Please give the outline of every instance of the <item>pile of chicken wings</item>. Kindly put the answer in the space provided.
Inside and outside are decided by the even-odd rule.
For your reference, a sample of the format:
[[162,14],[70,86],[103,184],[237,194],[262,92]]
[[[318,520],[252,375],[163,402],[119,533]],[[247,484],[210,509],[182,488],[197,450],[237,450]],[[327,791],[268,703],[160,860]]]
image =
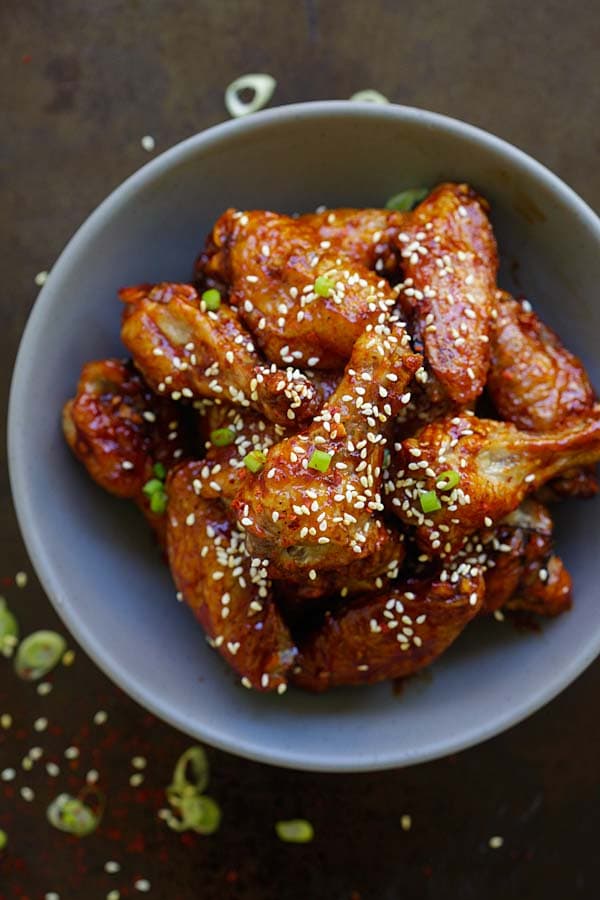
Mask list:
[[251,689],[284,693],[289,683],[314,690],[405,677],[428,665],[448,647],[474,617],[512,609],[553,616],[571,607],[571,578],[553,548],[553,523],[547,504],[566,496],[590,497],[598,490],[594,465],[600,457],[600,408],[583,365],[523,301],[497,288],[498,255],[485,200],[466,184],[439,184],[414,210],[331,209],[294,217],[265,211],[227,210],[217,221],[195,264],[193,283],[144,284],[119,291],[123,305],[122,336],[129,360],[108,359],[84,365],[75,397],[64,406],[63,427],[68,444],[98,485],[139,505],[164,547],[177,589],[202,625],[209,641]]

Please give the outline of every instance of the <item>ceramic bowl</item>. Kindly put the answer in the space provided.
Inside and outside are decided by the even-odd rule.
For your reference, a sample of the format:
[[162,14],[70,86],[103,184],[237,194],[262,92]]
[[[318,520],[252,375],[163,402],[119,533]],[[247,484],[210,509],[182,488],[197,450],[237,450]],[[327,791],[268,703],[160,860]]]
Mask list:
[[191,736],[237,754],[280,765],[317,770],[370,770],[412,764],[453,752],[495,735],[547,703],[592,661],[600,649],[600,506],[594,502],[565,503],[556,509],[558,547],[574,576],[575,606],[571,613],[544,624],[540,633],[523,633],[492,620],[473,623],[429,672],[408,682],[399,696],[388,682],[375,687],[339,690],[315,697],[292,689],[282,697],[246,692],[208,645],[185,606],[177,603],[171,579],[136,509],[103,493],[70,454],[60,432],[60,408],[73,392],[81,365],[91,359],[120,354],[118,287],[132,282],[190,279],[193,260],[214,220],[228,206],[272,209],[287,212],[312,210],[318,206],[377,206],[404,187],[465,179],[489,199],[502,257],[501,285],[525,295],[587,365],[596,384],[600,386],[600,303],[600,223],[585,203],[551,172],[513,146],[464,123],[418,109],[343,102],[317,102],[274,109],[212,128],[170,149],[128,179],[84,223],[56,263],[34,307],[21,343],[13,380],[9,419],[10,471],[19,520],[35,569],[63,621],[99,666],[138,702]]

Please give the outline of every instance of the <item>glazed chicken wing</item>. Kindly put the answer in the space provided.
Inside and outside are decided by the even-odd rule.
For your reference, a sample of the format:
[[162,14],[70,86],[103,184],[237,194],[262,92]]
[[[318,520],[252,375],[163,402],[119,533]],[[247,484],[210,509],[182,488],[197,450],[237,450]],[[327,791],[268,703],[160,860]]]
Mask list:
[[354,343],[367,325],[385,315],[396,302],[395,293],[386,282],[363,265],[348,258],[330,241],[320,240],[316,229],[307,222],[265,211],[244,212],[228,210],[216,223],[202,258],[203,276],[229,285],[229,300],[267,358],[274,363],[329,370],[342,368],[350,357]]
[[[500,293],[491,341],[491,362],[487,385],[492,401],[502,418],[513,423],[521,429],[538,432],[558,427],[571,417],[589,414],[594,404],[594,392],[582,362],[565,348],[556,334],[539,320],[527,302],[521,304],[506,293]],[[567,472],[547,487],[553,496],[593,496],[599,489],[594,469],[585,468]]]
[[[398,472],[386,487],[392,494],[392,507],[401,520],[416,527],[419,545],[427,553],[446,555],[458,551],[468,535],[496,522],[518,506],[526,496],[553,477],[574,466],[590,464],[600,459],[600,405],[592,410],[592,415],[557,430],[540,434],[521,432],[512,424],[476,418],[473,414],[441,419],[429,425],[399,445]],[[460,479],[457,485],[446,491],[444,473],[458,473]],[[441,506],[426,511],[430,501]]]
[[289,671],[294,662],[297,652],[291,637],[271,597],[271,586],[262,561],[250,557],[246,549],[244,536],[229,519],[220,501],[203,499],[195,492],[195,483],[200,476],[203,463],[194,461],[178,467],[168,480],[167,488],[169,497],[167,535],[168,558],[175,584],[203,627],[211,643],[241,676],[243,685],[261,691],[285,691]]
[[399,294],[406,315],[411,314],[415,335],[423,344],[427,363],[453,402],[465,407],[479,396],[485,383],[489,362],[489,344],[492,312],[494,308],[498,260],[495,240],[487,215],[487,204],[465,184],[441,184],[413,212],[405,217],[397,239],[400,247],[405,278]]
[[223,399],[242,407],[252,406],[272,421],[285,424],[295,420],[306,421],[316,413],[321,402],[315,389],[303,374],[290,367],[284,370],[263,364],[255,349],[252,339],[242,326],[234,310],[224,305],[216,311],[208,310],[192,285],[165,283],[126,288],[120,291],[120,296],[125,305],[121,337],[147,381],[159,393],[168,394],[173,400],[207,398]]
[[305,689],[319,692],[338,685],[370,684],[386,679],[405,677],[430,664],[444,652],[481,608],[484,594],[483,578],[480,571],[457,576],[453,581],[449,578],[408,579],[381,593],[359,597],[335,613],[327,614],[321,627],[301,644],[297,667],[294,671],[294,682]]
[[77,458],[83,463],[93,480],[110,493],[120,497],[134,500],[161,538],[164,532],[164,514],[151,511],[150,497],[143,490],[145,484],[154,477],[153,466],[159,462],[167,470],[191,453],[189,429],[181,417],[181,411],[169,398],[156,398],[132,365],[116,359],[107,359],[86,364],[82,370],[75,397],[67,402],[63,410],[63,429],[66,440]]
[[247,532],[249,546],[255,555],[270,560],[274,578],[303,573],[316,580],[318,570],[338,569],[381,550],[381,542],[389,539],[387,530],[376,514],[383,509],[380,496],[381,472],[388,422],[411,397],[406,387],[423,359],[411,351],[409,339],[400,323],[390,327],[381,325],[366,331],[356,343],[352,356],[340,385],[308,429],[295,436],[282,441],[270,450],[263,469],[254,478],[246,480],[233,504],[238,519]]
[[487,384],[492,401],[503,419],[526,431],[541,432],[557,428],[570,417],[589,414],[594,404],[594,393],[583,364],[563,346],[557,335],[540,321],[530,307],[517,301],[507,294],[502,293],[497,304],[497,314],[492,331],[491,348],[491,362]]

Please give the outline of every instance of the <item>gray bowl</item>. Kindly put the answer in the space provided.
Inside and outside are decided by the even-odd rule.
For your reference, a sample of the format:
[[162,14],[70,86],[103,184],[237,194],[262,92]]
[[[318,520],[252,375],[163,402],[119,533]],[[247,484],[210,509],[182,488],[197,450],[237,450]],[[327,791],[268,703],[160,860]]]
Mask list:
[[189,279],[193,259],[213,221],[228,206],[269,208],[289,212],[315,209],[316,205],[382,205],[388,196],[407,186],[432,185],[443,179],[467,180],[489,198],[503,259],[502,284],[526,294],[545,318],[584,359],[596,384],[600,384],[597,346],[600,341],[600,306],[596,301],[600,272],[600,223],[585,203],[549,171],[514,147],[476,128],[429,112],[394,106],[318,102],[276,109],[217,126],[182,143],[151,162],[117,189],[88,219],[65,249],[36,303],[23,337],[13,380],[9,420],[9,452],[12,483],[20,523],[35,569],[61,617],[95,662],[137,701],[188,734],[231,752],[275,764],[314,770],[356,771],[408,765],[450,753],[495,735],[547,703],[585,668],[600,651],[600,517],[597,503],[566,504],[557,509],[559,548],[575,577],[575,611],[545,625],[540,633],[519,633],[494,621],[476,622],[426,675],[409,682],[399,697],[389,684],[313,696],[292,691],[282,697],[261,696],[242,689],[205,641],[187,609],[176,602],[172,582],[135,510],[97,489],[66,449],[58,423],[61,405],[74,389],[80,367],[86,360],[121,353],[116,288],[141,281]]

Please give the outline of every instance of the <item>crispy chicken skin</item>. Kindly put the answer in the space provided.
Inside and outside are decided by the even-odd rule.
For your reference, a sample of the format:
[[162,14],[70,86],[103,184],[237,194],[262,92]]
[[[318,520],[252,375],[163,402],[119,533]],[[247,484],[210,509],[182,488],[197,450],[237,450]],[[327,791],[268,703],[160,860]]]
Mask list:
[[301,644],[297,667],[294,671],[294,682],[303,688],[314,691],[322,691],[338,685],[370,684],[386,679],[405,677],[430,664],[444,652],[481,608],[484,595],[483,576],[478,574],[461,576],[454,582],[433,577],[426,579],[408,579],[381,593],[358,597],[336,613],[327,614],[321,627]]
[[[202,258],[203,275],[228,285],[230,302],[264,354],[273,363],[329,370],[342,368],[350,357],[354,343],[368,323],[374,323],[394,306],[397,296],[387,282],[361,264],[348,258],[330,241],[320,241],[317,230],[307,222],[265,211],[241,212],[229,209],[216,223]],[[326,279],[327,285],[320,285],[319,279]]]
[[[411,350],[409,339],[400,322],[389,327],[381,325],[364,333],[356,343],[344,377],[337,389],[308,429],[279,443],[270,450],[264,468],[255,477],[244,482],[233,504],[238,520],[247,531],[249,547],[254,555],[269,559],[273,576],[279,578],[301,573],[315,579],[317,571],[337,569],[381,551],[381,541],[388,541],[388,531],[376,514],[383,509],[380,493],[382,464],[387,432],[392,418],[410,397],[407,386],[423,360]],[[327,454],[330,458],[326,471],[320,471],[311,465],[315,453]]]
[[[385,488],[392,494],[392,507],[401,520],[416,527],[417,540],[424,551],[438,556],[456,552],[470,534],[492,524],[516,508],[524,498],[553,477],[575,466],[595,463],[600,457],[600,407],[594,407],[590,416],[576,420],[559,429],[541,434],[521,432],[511,424],[464,415],[441,419],[426,426],[413,437],[402,442],[394,464],[399,468]],[[442,508],[429,514],[422,512],[420,493],[437,490]],[[460,474],[460,483],[446,494],[437,487],[441,474],[449,469]]]
[[400,296],[405,314],[411,314],[417,344],[422,340],[427,363],[454,403],[465,407],[478,397],[485,384],[489,362],[489,344],[495,297],[498,261],[496,244],[487,214],[487,204],[465,184],[441,184],[409,215],[404,218],[397,240],[401,249],[404,281]]
[[244,536],[230,520],[220,500],[205,500],[195,493],[194,483],[201,475],[202,461],[192,461],[177,468],[168,479],[167,489],[169,498],[167,536],[168,559],[176,586],[203,627],[211,643],[242,677],[244,685],[260,691],[285,690],[289,671],[294,662],[297,652],[291,637],[271,597],[271,586],[261,562],[251,559],[246,550]]
[[266,366],[257,353],[251,337],[241,324],[235,311],[223,304],[216,313],[207,309],[192,285],[163,283],[156,285],[143,285],[122,289],[119,296],[125,305],[121,335],[138,368],[155,391],[169,395],[174,399],[220,398],[245,408],[251,405],[271,421],[285,424],[293,420],[306,421],[317,412],[321,401],[314,387],[302,373],[290,367],[283,370],[273,366]]
[[[565,348],[556,334],[541,321],[527,303],[520,303],[505,292],[499,292],[491,343],[491,361],[487,385],[488,392],[501,417],[523,430],[538,432],[557,427],[570,418],[588,414],[594,405],[594,392],[582,362]],[[556,479],[545,490],[550,500],[565,496],[591,497],[598,491],[598,482],[593,468],[579,468]]]
[[181,418],[181,412],[170,399],[156,397],[132,365],[116,359],[107,359],[88,363],[83,367],[75,396],[64,405],[62,422],[65,438],[76,457],[83,463],[93,480],[106,490],[119,497],[134,500],[161,538],[164,534],[165,517],[151,512],[148,498],[143,492],[143,485],[153,477],[153,465],[159,462],[169,469],[191,453],[189,430]]
[[497,314],[492,331],[491,348],[491,362],[487,384],[491,398],[501,417],[525,431],[542,432],[557,428],[570,417],[589,414],[594,404],[594,393],[582,362],[565,348],[556,334],[542,322],[530,308],[503,292],[497,304]]

